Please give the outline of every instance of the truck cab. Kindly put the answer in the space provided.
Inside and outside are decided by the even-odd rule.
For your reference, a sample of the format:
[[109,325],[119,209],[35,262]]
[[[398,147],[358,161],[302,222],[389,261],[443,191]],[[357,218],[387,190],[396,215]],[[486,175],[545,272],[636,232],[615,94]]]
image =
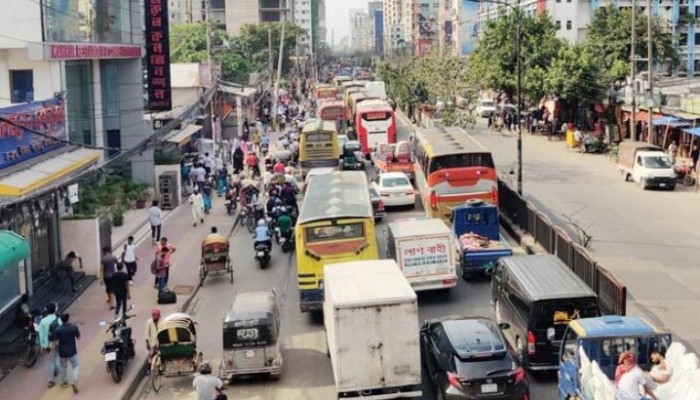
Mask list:
[[[604,375],[610,383],[614,377],[620,354],[626,351],[631,351],[635,353],[638,365],[644,370],[649,370],[651,363],[650,355],[653,350],[665,351],[671,344],[671,334],[660,332],[643,318],[619,316],[605,316],[593,318],[583,318],[570,322],[564,334],[560,350],[558,376],[559,399],[572,399],[593,400],[594,383],[596,375]],[[591,364],[598,365],[591,369]]]

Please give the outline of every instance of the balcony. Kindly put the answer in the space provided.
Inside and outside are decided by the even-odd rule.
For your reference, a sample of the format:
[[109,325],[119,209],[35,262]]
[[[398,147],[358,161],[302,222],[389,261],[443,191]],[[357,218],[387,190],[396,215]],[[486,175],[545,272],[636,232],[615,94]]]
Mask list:
[[43,38],[45,42],[66,42],[116,44],[133,44],[138,43],[132,35],[131,12],[131,0],[123,0],[97,1],[91,0],[41,0]]

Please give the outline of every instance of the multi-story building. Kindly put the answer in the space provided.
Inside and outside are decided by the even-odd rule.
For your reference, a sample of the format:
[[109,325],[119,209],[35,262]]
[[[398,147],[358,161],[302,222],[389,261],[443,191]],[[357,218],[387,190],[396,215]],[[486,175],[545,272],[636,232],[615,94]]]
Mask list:
[[207,12],[213,24],[221,27],[225,26],[225,8],[226,0],[169,0],[168,4],[169,20],[171,25],[175,24],[203,22],[207,20]]
[[[292,0],[289,0],[289,6],[286,0],[226,0],[225,11],[225,22],[227,33],[234,35],[238,35],[242,26],[246,24],[255,24],[269,22],[280,22],[284,20],[286,11],[292,8],[291,4]],[[293,16],[289,16],[289,20],[292,20]]]
[[370,1],[368,4],[368,11],[370,30],[370,34],[372,38],[372,49],[374,53],[378,55],[383,53],[383,1]]
[[[114,0],[99,2],[87,0],[4,1],[4,12],[0,14],[0,117],[19,123],[0,122],[0,148],[4,156],[0,162],[0,229],[14,231],[29,241],[30,254],[18,271],[0,273],[0,311],[15,303],[21,293],[31,294],[50,278],[50,272],[61,256],[60,242],[61,232],[59,216],[74,199],[67,185],[71,177],[104,159],[134,146],[151,134],[143,115],[144,101],[142,55],[143,36],[142,7],[137,0]],[[153,183],[154,172],[152,151],[144,151],[141,155],[131,158],[130,172],[134,180]],[[167,24],[167,20],[159,19],[150,23]]]
[[293,0],[293,20],[295,24],[307,32],[308,36],[299,39],[298,42],[302,49],[309,47],[312,41],[313,29],[312,22],[313,18],[312,13],[312,0]]
[[441,31],[438,36],[441,49],[445,54],[462,56],[466,56],[472,53],[476,45],[478,33],[478,15],[479,5],[475,2],[464,0],[440,0],[438,19],[438,25]]
[[398,49],[400,43],[404,42],[401,20],[402,14],[401,10],[402,4],[402,0],[384,0],[383,7],[383,30],[385,33],[383,38],[385,55],[389,55]]
[[374,40],[371,31],[370,21],[368,13],[363,9],[351,9],[349,13],[350,17],[350,46],[352,51],[368,51],[372,49]]

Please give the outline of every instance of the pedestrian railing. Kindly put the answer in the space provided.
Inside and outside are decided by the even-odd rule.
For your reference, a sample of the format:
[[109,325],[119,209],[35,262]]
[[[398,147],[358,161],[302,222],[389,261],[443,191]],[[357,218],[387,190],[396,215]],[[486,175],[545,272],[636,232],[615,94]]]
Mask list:
[[547,216],[542,213],[533,205],[524,199],[507,185],[499,180],[498,184],[499,192],[499,207],[501,214],[505,216],[522,230],[532,235],[537,242],[548,252],[555,255],[561,260],[598,295],[602,312],[607,314],[626,315],[626,286],[619,281],[613,274],[593,260],[591,254],[582,246],[571,239],[562,228],[554,225]]

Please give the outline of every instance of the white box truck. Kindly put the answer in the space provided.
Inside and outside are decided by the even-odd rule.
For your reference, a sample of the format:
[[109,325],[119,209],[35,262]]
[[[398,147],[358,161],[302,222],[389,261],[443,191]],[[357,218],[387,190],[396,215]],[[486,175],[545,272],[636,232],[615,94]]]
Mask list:
[[387,399],[421,397],[421,371],[417,296],[393,260],[371,260],[326,265],[324,271],[325,298],[324,303],[324,320],[328,346],[338,398]]
[[416,218],[397,221],[389,224],[387,232],[387,256],[395,260],[415,291],[441,289],[448,289],[457,286],[456,267],[459,263],[457,250],[452,232],[442,220],[437,218]]

